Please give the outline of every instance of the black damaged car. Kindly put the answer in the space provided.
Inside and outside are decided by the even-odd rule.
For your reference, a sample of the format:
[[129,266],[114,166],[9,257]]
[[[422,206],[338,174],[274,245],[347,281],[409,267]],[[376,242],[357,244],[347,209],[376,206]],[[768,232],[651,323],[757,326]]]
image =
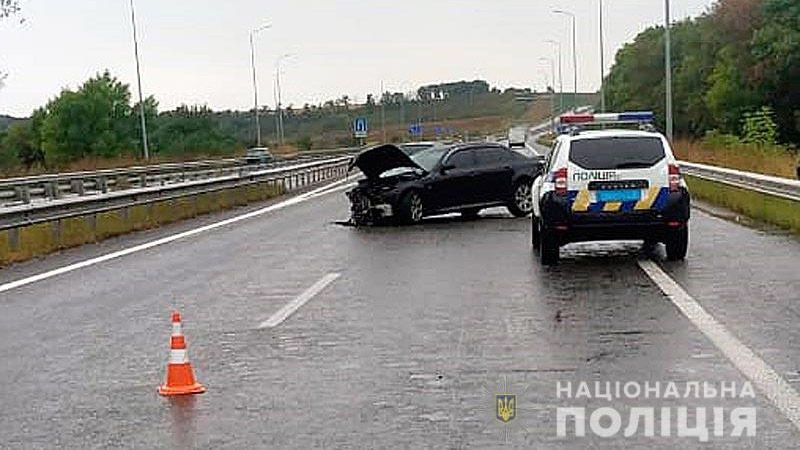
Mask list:
[[437,146],[409,155],[394,145],[384,145],[365,151],[355,158],[349,169],[356,167],[366,176],[347,195],[351,202],[351,222],[356,225],[369,225],[391,220],[400,224],[417,224],[426,216],[457,212],[466,217],[477,217],[482,209],[504,205],[516,217],[528,216],[532,210],[531,186],[542,167],[542,160],[527,157],[498,144],[476,143],[447,146]]

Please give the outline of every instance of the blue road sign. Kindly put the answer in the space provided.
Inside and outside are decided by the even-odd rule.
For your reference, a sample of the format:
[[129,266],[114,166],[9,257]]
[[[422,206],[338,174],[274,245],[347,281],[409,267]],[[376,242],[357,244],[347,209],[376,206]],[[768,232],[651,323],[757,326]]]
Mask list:
[[357,138],[366,138],[368,135],[368,123],[367,119],[363,117],[359,117],[354,120],[353,124],[354,136]]
[[424,130],[423,126],[418,124],[412,124],[409,128],[409,133],[413,136],[420,136],[423,134],[423,130]]

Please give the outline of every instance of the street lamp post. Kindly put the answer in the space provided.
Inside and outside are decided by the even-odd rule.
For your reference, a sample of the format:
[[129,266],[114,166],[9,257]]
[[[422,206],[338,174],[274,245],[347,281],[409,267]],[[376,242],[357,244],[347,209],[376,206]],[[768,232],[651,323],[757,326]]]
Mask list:
[[[551,69],[551,76],[552,84],[555,85],[555,63],[553,58],[542,57],[538,59],[543,62],[549,62]],[[555,127],[555,102],[551,100],[551,127],[554,131]],[[553,92],[555,89],[553,86]]]
[[[564,106],[563,95],[563,85],[562,62],[562,51],[561,42],[551,39],[544,41],[556,46],[558,54],[558,66],[559,88],[559,102],[560,106],[558,110],[563,111]],[[553,80],[553,84],[555,85],[555,80]]]
[[281,81],[281,72],[280,70],[281,62],[285,59],[292,56],[292,54],[282,54],[276,61],[276,84],[277,96],[276,103],[277,107],[278,135],[279,144],[283,145],[285,140],[283,118],[282,100]]
[[573,106],[575,106],[575,102],[577,102],[578,86],[578,77],[577,58],[576,39],[577,33],[576,22],[576,18],[575,14],[569,11],[563,10],[554,10],[553,13],[565,15],[570,17],[572,21],[572,54],[573,58],[574,80],[574,91]]
[[604,35],[603,0],[599,0],[599,35],[600,57],[600,79],[601,83],[600,87],[601,101],[601,113],[606,113],[605,75],[604,77],[605,70]]
[[382,137],[382,142],[386,144],[387,138],[386,126],[385,111],[384,85],[383,81],[381,81],[380,86],[381,95],[380,93],[381,108],[381,115]]
[[671,23],[670,0],[665,0],[665,73],[666,95],[666,127],[667,137],[671,142],[673,138],[673,109],[672,86],[672,73],[671,50]]
[[136,65],[137,78],[140,115],[142,134],[143,155],[145,160],[149,160],[149,150],[144,101],[143,102],[143,97],[140,66],[136,20],[135,15],[134,0],[130,0],[131,17],[133,32],[134,49]]
[[256,68],[254,36],[261,31],[272,27],[268,24],[251,31],[249,36],[251,55],[251,62],[253,83],[254,101],[254,123],[256,131],[256,143],[257,147],[261,147],[262,143],[262,137],[259,114],[258,89]]

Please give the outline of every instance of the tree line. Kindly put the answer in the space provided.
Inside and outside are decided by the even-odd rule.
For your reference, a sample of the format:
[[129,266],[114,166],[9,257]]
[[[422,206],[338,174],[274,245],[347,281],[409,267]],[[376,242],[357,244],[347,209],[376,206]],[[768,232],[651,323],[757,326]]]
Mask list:
[[[689,137],[703,137],[710,133],[745,139],[778,140],[784,144],[800,145],[800,3],[796,0],[719,0],[702,16],[675,23],[672,31],[674,116],[676,133]],[[654,109],[663,124],[665,114],[664,27],[651,27],[640,34],[617,53],[614,65],[606,80],[608,105],[615,110]]]
[[[0,145],[0,168],[8,170],[17,166],[57,168],[78,160],[98,158],[139,158],[142,146],[138,103],[133,103],[130,87],[106,71],[91,78],[75,89],[65,89],[26,119],[0,122]],[[318,105],[306,104],[299,108],[291,105],[284,109],[284,130],[288,141],[299,148],[348,146],[354,144],[351,127],[354,117],[367,117],[374,136],[384,120],[388,127],[406,127],[411,124],[490,116],[519,117],[525,113],[527,105],[517,99],[522,95],[532,95],[530,89],[507,89],[503,91],[489,87],[488,82],[478,80],[423,86],[413,93],[385,92],[376,98],[370,94],[365,104],[354,104],[347,95]],[[144,101],[151,154],[173,158],[185,158],[230,154],[255,144],[254,111],[214,111],[204,105],[181,106],[173,110],[159,112],[156,98],[148,97]],[[269,146],[275,146],[275,109],[260,109],[262,133]]]

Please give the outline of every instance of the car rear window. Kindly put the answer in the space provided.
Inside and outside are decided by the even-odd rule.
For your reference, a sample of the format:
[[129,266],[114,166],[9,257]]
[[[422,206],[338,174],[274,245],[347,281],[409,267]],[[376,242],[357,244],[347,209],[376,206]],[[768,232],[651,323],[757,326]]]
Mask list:
[[624,169],[647,168],[653,166],[665,157],[665,152],[661,139],[654,137],[608,137],[610,138],[588,139],[576,140],[571,143],[569,160],[573,163],[585,169],[593,170],[606,169]]

